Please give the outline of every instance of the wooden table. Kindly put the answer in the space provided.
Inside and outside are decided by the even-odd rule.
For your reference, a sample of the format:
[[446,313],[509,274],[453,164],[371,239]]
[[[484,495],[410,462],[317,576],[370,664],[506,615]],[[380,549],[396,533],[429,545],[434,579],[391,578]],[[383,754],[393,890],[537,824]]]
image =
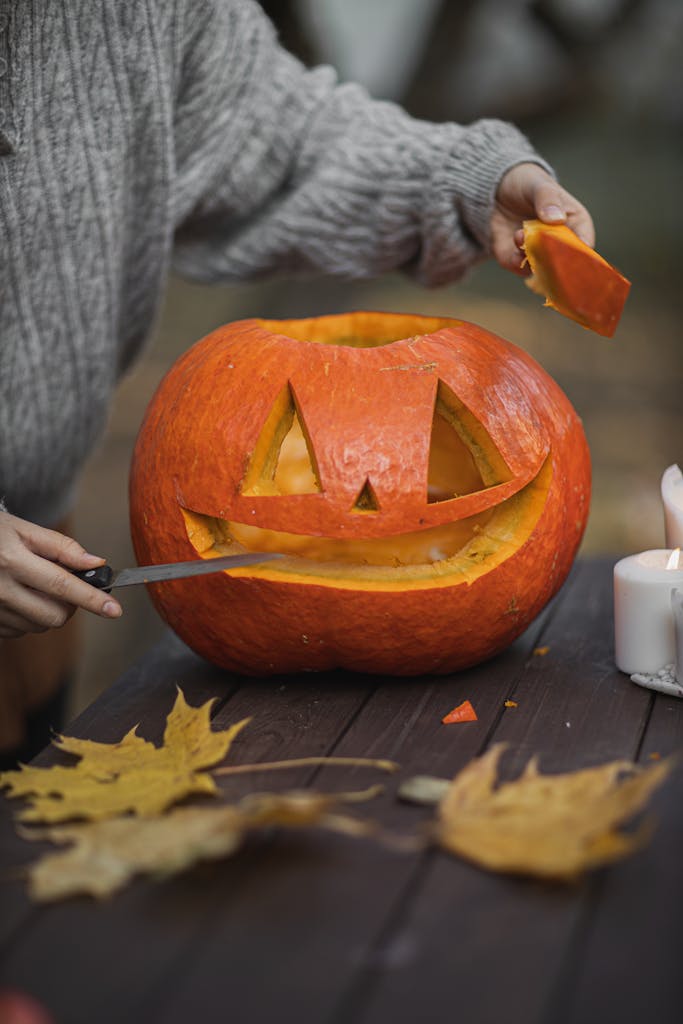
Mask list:
[[[323,833],[269,833],[226,861],[207,863],[169,882],[137,881],[106,904],[82,897],[49,907],[30,905],[21,882],[6,880],[0,888],[0,984],[25,989],[45,1002],[60,1024],[153,1024],[290,1021],[299,1024],[418,1024],[425,1021],[473,1024],[628,1024],[632,1021],[677,1024],[683,1019],[683,800],[679,770],[653,801],[659,824],[651,845],[631,858],[569,887],[490,875],[441,852],[397,853],[370,842]],[[130,670],[71,725],[69,732],[101,740],[117,740],[137,721],[144,736],[157,740],[180,683],[191,704],[218,696],[215,724],[223,727],[249,714],[255,717],[233,748],[233,762],[333,754],[395,758],[403,768],[371,810],[393,829],[410,830],[431,812],[396,800],[397,784],[415,773],[450,776],[496,740],[510,744],[504,771],[513,776],[534,753],[546,771],[568,770],[626,756],[644,763],[682,748],[683,702],[641,689],[615,670],[612,659],[611,562],[582,562],[546,614],[506,653],[489,663],[452,677],[397,680],[336,673],[253,681],[232,677],[209,667],[171,637]],[[326,767],[223,779],[225,795],[312,785],[321,790],[359,788],[379,779],[369,770]],[[2,802],[0,826],[1,873],[36,855],[36,848],[15,836],[9,800]],[[467,697],[480,715],[477,724],[442,726],[442,715]]]

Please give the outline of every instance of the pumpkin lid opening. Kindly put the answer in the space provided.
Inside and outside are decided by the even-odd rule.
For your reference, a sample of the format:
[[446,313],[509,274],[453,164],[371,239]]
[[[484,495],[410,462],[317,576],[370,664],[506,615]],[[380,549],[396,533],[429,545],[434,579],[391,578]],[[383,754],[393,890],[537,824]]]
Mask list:
[[385,346],[404,339],[429,334],[458,322],[450,319],[414,315],[361,311],[306,319],[284,320],[269,320],[259,319],[255,322],[265,331],[271,334],[284,336],[300,342],[359,348],[372,348]]

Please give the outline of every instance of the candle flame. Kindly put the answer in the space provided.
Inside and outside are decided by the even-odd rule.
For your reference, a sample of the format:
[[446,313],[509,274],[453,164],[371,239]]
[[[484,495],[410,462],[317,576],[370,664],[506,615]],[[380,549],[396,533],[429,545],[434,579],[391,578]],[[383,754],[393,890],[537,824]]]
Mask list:
[[668,570],[677,570],[680,566],[680,559],[681,549],[676,547],[671,553],[668,560],[665,568]]

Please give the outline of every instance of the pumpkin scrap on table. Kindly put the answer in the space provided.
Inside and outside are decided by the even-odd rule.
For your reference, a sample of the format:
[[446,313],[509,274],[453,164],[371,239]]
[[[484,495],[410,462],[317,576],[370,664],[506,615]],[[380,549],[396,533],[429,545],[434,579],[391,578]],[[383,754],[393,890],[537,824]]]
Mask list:
[[484,661],[511,644],[557,591],[569,572],[588,517],[591,461],[580,420],[561,389],[527,353],[476,325],[452,319],[374,312],[358,312],[304,320],[247,320],[223,326],[192,347],[170,369],[151,402],[136,443],[130,481],[132,538],[139,563],[187,561],[250,550],[282,552],[280,560],[149,587],[152,599],[163,618],[189,646],[206,659],[234,672],[263,675],[339,668],[390,675],[444,674]]
[[546,299],[545,304],[600,335],[610,337],[614,334],[631,287],[630,282],[593,249],[585,243],[566,225],[551,225],[538,220],[530,220],[523,223],[524,236],[523,247],[532,274],[525,282],[530,289]]
[[450,724],[466,722],[473,722],[479,720],[474,708],[469,700],[466,700],[451,710],[442,720],[442,724]]

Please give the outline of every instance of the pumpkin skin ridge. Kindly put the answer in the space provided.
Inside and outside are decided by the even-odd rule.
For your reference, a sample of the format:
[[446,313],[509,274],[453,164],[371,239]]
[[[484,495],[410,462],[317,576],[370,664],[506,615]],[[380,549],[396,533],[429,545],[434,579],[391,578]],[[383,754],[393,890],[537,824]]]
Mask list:
[[[241,570],[148,587],[154,603],[184,641],[201,655],[231,671],[254,676],[340,668],[389,675],[444,674],[493,657],[521,633],[562,584],[570,568],[585,526],[590,489],[588,454],[579,419],[556,384],[522,350],[501,341],[517,365],[529,391],[533,422],[521,422],[519,445],[531,444],[536,460],[541,449],[552,451],[552,475],[546,503],[530,536],[508,559],[470,583],[456,582],[452,577],[441,586],[384,591],[371,587],[344,590],[317,582],[281,583],[253,575],[236,576]],[[150,404],[135,454],[131,476],[131,510],[134,547],[140,563],[197,558],[197,551],[187,538],[179,507],[188,497],[185,481],[169,470],[168,454],[144,439],[159,437],[168,426],[167,415],[176,416],[179,404],[162,386]],[[457,328],[474,346],[491,335],[473,325]],[[181,366],[172,384],[192,387],[192,359]],[[536,430],[545,439],[542,445],[530,435]],[[194,462],[202,470],[203,447]],[[483,425],[498,441],[487,420]],[[519,427],[514,418],[507,429]]]

